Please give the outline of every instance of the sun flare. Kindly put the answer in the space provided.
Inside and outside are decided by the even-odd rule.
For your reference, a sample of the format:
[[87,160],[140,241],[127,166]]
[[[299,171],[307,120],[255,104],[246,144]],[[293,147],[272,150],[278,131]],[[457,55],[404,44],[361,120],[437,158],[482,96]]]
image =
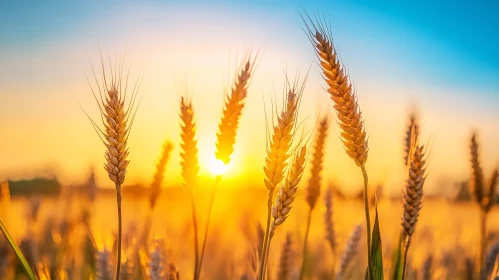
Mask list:
[[220,175],[224,174],[227,170],[227,167],[222,160],[214,159],[210,164],[210,170],[212,174],[216,175]]

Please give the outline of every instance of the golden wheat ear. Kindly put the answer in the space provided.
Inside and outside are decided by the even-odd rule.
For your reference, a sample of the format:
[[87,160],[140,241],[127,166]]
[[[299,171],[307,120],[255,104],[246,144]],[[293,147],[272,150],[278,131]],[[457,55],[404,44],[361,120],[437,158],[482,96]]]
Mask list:
[[192,212],[192,219],[194,234],[194,279],[199,280],[199,251],[198,230],[194,192],[198,184],[199,178],[199,171],[198,152],[196,134],[196,127],[194,117],[194,112],[192,102],[181,96],[180,108],[181,128],[181,145],[180,143],[181,150],[180,154],[181,158],[181,163],[183,182],[184,187],[188,190],[190,197]]
[[471,136],[470,145],[470,152],[471,174],[469,183],[470,189],[470,193],[476,202],[480,205],[482,205],[484,197],[485,187],[483,172],[480,164],[479,155],[479,148],[475,133]]
[[199,166],[198,159],[198,152],[196,134],[196,126],[194,118],[194,112],[192,102],[183,97],[182,96],[180,104],[181,132],[181,154],[180,152],[181,159],[182,177],[184,181],[184,186],[192,192],[198,183]]
[[362,231],[362,227],[359,223],[354,229],[352,233],[349,238],[343,253],[340,260],[340,265],[338,273],[338,276],[343,276],[347,269],[350,264],[357,253],[359,248],[359,244],[361,239]]
[[287,232],[286,238],[282,246],[279,262],[278,271],[276,279],[279,280],[285,280],[290,279],[290,278],[292,271],[293,265],[292,263],[294,255],[292,237],[291,233]]
[[109,60],[109,73],[106,74],[103,58],[101,54],[102,82],[98,81],[94,68],[91,63],[93,76],[97,87],[95,91],[87,77],[88,82],[97,105],[100,112],[100,117],[102,124],[102,128],[82,109],[89,119],[93,126],[99,137],[106,147],[104,169],[106,170],[111,181],[115,183],[117,201],[118,221],[118,241],[116,268],[116,278],[120,276],[121,256],[121,246],[122,224],[121,203],[122,199],[121,188],[124,182],[129,162],[128,157],[129,153],[128,146],[128,140],[139,104],[136,105],[138,91],[140,87],[140,78],[136,83],[132,91],[131,97],[127,99],[128,81],[128,72],[125,77],[123,70],[124,66],[124,57],[120,62],[116,61],[113,69],[112,63]]
[[330,185],[327,189],[324,198],[325,211],[324,214],[324,225],[326,232],[326,239],[329,244],[334,255],[336,254],[336,235],[334,227],[333,213],[333,192],[334,194],[333,186]]
[[160,194],[165,172],[166,166],[170,157],[171,150],[173,149],[173,145],[168,141],[166,141],[163,146],[163,150],[160,158],[156,166],[156,169],[151,186],[151,190],[149,200],[150,209],[154,209],[155,206]]
[[363,167],[367,161],[368,153],[368,142],[364,126],[364,122],[355,91],[352,86],[350,78],[341,64],[332,42],[332,37],[325,23],[319,20],[316,23],[307,15],[308,20],[302,16],[305,26],[305,31],[314,47],[317,56],[319,60],[319,64],[322,70],[323,77],[327,85],[326,89],[334,103],[337,119],[340,126],[342,140],[347,154],[359,167]]
[[287,177],[285,181],[281,186],[275,200],[275,202],[272,208],[273,225],[271,229],[271,234],[277,226],[282,224],[288,217],[290,212],[293,205],[294,200],[297,194],[299,183],[303,174],[306,162],[306,158],[307,150],[305,146],[303,146],[297,151],[295,156],[294,156],[292,164]]
[[322,181],[321,173],[323,168],[324,151],[325,147],[325,142],[327,135],[329,125],[328,116],[325,116],[320,122],[316,132],[316,138],[315,143],[314,150],[312,154],[311,165],[311,175],[305,190],[306,194],[305,197],[310,209],[314,209],[316,203],[320,195],[320,189]]
[[223,112],[218,128],[216,146],[216,158],[222,161],[226,164],[230,162],[234,147],[240,117],[241,117],[248,91],[257,57],[258,56],[253,57],[250,55],[244,59],[242,65],[240,65],[238,73],[232,86],[230,94],[226,96]]

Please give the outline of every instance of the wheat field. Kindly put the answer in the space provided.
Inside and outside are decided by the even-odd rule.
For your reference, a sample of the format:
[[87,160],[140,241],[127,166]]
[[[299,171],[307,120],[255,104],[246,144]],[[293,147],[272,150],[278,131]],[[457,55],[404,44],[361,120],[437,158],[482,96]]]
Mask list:
[[[260,134],[266,145],[238,145],[245,116],[250,96],[255,94],[253,79],[265,57],[264,52],[250,49],[236,59],[238,64],[225,85],[221,111],[206,102],[202,109],[188,85],[178,87],[176,103],[169,104],[177,116],[164,121],[179,128],[176,136],[168,132],[162,143],[142,142],[160,148],[153,174],[141,174],[152,180],[139,185],[131,180],[133,154],[142,152],[136,145],[131,145],[136,117],[151,111],[141,109],[143,78],[130,76],[125,55],[114,57],[100,53],[100,61],[90,61],[90,71],[84,75],[93,105],[77,103],[100,145],[99,172],[113,188],[98,188],[95,169],[88,173],[86,183],[79,185],[60,185],[55,178],[55,191],[39,190],[40,181],[5,180],[0,186],[0,279],[123,279],[176,280],[182,279],[299,280],[309,279],[428,280],[432,279],[499,280],[499,217],[497,187],[499,180],[499,166],[484,164],[483,158],[490,156],[483,146],[480,132],[470,129],[462,149],[468,158],[461,158],[469,173],[460,175],[457,195],[445,197],[426,192],[429,182],[434,190],[449,187],[431,181],[434,150],[432,139],[427,138],[424,110],[411,109],[398,118],[406,120],[400,136],[400,183],[395,196],[386,193],[382,182],[372,180],[380,175],[372,173],[371,152],[378,141],[369,141],[378,130],[371,132],[362,92],[355,87],[356,77],[349,72],[348,65],[336,48],[333,30],[325,15],[297,11],[304,42],[309,42],[309,52],[315,59],[313,67],[292,73],[285,69],[281,98],[274,95],[261,101],[261,114],[266,118]],[[329,104],[321,107],[314,121],[302,114],[304,104],[314,97],[306,88],[309,76],[317,76]],[[198,111],[207,107],[217,120],[208,175],[202,173],[205,164],[202,140],[207,135]],[[241,177],[225,175],[240,153],[255,153],[256,149],[263,154],[260,167],[244,165]],[[331,157],[338,157],[327,147],[334,144],[342,154],[345,165],[351,164],[353,172],[339,174],[326,164]],[[359,181],[356,197],[344,192],[343,177],[354,177]],[[262,173],[249,173],[257,167]],[[171,180],[176,175],[181,181]]]

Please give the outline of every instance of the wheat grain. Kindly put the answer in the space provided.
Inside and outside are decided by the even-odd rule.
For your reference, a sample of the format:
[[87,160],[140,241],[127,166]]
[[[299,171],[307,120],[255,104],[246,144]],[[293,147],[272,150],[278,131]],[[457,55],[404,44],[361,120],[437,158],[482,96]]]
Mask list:
[[287,233],[285,241],[282,246],[279,264],[278,271],[276,279],[279,280],[287,280],[290,278],[292,267],[293,269],[292,263],[293,257],[292,238],[291,233]]
[[226,97],[223,113],[218,128],[216,147],[216,158],[222,161],[226,164],[230,163],[231,156],[234,150],[235,139],[240,117],[243,109],[245,105],[244,101],[247,96],[247,93],[254,64],[255,61],[249,57],[241,66],[239,73],[231,89],[231,94]]
[[357,253],[358,250],[362,232],[362,227],[361,225],[357,225],[354,229],[347,243],[344,251],[341,257],[340,261],[340,265],[338,273],[339,276],[343,276],[343,275],[351,262]]
[[170,154],[171,150],[173,149],[173,145],[168,141],[166,141],[163,146],[163,151],[161,157],[158,162],[156,166],[156,170],[153,181],[151,185],[151,191],[149,201],[150,209],[154,209],[156,203],[161,191],[161,187],[163,180],[166,167]]

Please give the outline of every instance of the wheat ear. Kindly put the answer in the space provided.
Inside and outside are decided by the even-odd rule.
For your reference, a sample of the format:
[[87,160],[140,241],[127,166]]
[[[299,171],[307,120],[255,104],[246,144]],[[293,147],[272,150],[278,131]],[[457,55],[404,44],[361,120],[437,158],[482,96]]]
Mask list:
[[150,280],[164,280],[165,278],[164,267],[164,255],[161,242],[158,240],[156,240],[155,245],[153,249],[150,254],[149,264],[148,264]]
[[493,172],[488,182],[488,186],[486,198],[482,205],[483,209],[486,213],[488,213],[496,203],[496,197],[497,193],[496,188],[499,181],[499,170],[497,167]]
[[476,134],[473,134],[471,138],[470,148],[471,160],[471,175],[469,183],[471,195],[480,206],[482,205],[485,189],[484,177],[482,169],[480,165],[478,148],[479,150],[478,144],[476,138]]
[[368,196],[368,176],[365,165],[368,157],[368,142],[364,126],[364,122],[357,98],[349,77],[339,60],[338,55],[332,43],[332,36],[324,23],[320,21],[315,25],[309,16],[308,21],[303,18],[309,39],[313,45],[321,67],[324,79],[327,84],[326,89],[333,101],[340,129],[341,138],[346,152],[350,158],[354,160],[355,164],[360,167],[363,175],[364,185],[364,206],[366,221],[368,268],[368,274],[372,279],[371,258],[371,229]]
[[430,253],[426,259],[423,264],[421,272],[421,279],[424,280],[431,280],[432,278],[433,259],[433,257]]
[[[93,74],[97,87],[97,91],[93,88],[88,80],[91,90],[100,112],[103,125],[103,130],[85,113],[93,125],[95,130],[106,147],[105,155],[106,163],[103,165],[111,181],[115,183],[117,199],[118,221],[118,241],[116,276],[117,280],[120,274],[122,223],[121,202],[122,198],[121,191],[121,187],[124,182],[129,162],[127,158],[129,153],[127,143],[137,109],[138,106],[135,106],[138,90],[140,86],[138,82],[134,86],[131,97],[126,101],[128,73],[123,83],[123,63],[118,67],[110,67],[110,80],[108,81],[104,68],[103,60],[101,55],[102,75],[102,83],[98,82],[95,72],[92,67]],[[128,106],[124,104],[128,102]]]
[[426,151],[424,145],[420,145],[415,134],[413,137],[413,148],[410,149],[414,152],[410,157],[410,164],[408,170],[408,177],[404,191],[402,207],[403,205],[402,223],[401,221],[402,228],[403,240],[405,240],[405,246],[403,264],[404,265],[402,275],[404,280],[405,272],[405,266],[412,235],[413,235],[422,205],[423,193],[423,188],[426,177]]
[[342,276],[357,253],[359,246],[360,241],[362,232],[362,227],[361,225],[357,225],[354,229],[347,243],[343,253],[340,260],[340,265],[338,273],[338,278]]
[[265,176],[264,181],[265,185],[268,190],[267,213],[266,229],[261,254],[263,256],[259,268],[259,280],[264,280],[264,269],[266,260],[265,258],[267,254],[269,237],[271,225],[271,217],[274,194],[274,191],[278,184],[282,182],[287,167],[287,163],[290,156],[290,151],[292,143],[301,95],[303,88],[298,93],[295,86],[287,92],[285,104],[283,110],[277,120],[277,124],[273,128],[273,133],[267,148],[267,155],[265,161],[264,172]]
[[325,116],[321,121],[317,129],[314,150],[311,161],[311,175],[305,190],[305,199],[309,206],[309,210],[305,235],[303,249],[302,264],[299,279],[303,279],[304,274],[304,270],[306,259],[307,248],[308,238],[313,210],[320,194],[321,180],[322,182],[321,174],[323,166],[323,162],[325,141],[327,135],[328,125],[328,116]]
[[248,57],[241,66],[238,74],[231,89],[231,94],[226,97],[223,113],[218,127],[216,147],[216,158],[222,161],[226,164],[230,162],[233,151],[236,138],[236,134],[243,108],[244,108],[253,69],[255,61]]
[[170,262],[168,266],[167,273],[167,275],[166,280],[180,280],[180,272],[178,267],[174,262]]
[[322,181],[321,173],[323,168],[323,163],[325,143],[326,138],[328,130],[328,118],[326,115],[321,121],[317,129],[317,133],[315,142],[314,151],[312,155],[311,164],[311,175],[305,190],[306,194],[306,201],[310,208],[310,210],[314,209],[316,203],[320,194],[321,181]]
[[[223,161],[226,166],[230,162],[233,151],[236,138],[236,134],[239,122],[245,103],[255,60],[251,60],[250,56],[241,67],[236,79],[231,89],[231,94],[227,96],[218,129],[215,155],[217,159]],[[203,261],[207,238],[216,191],[216,190],[222,178],[222,174],[216,176],[216,178],[212,188],[209,205],[205,230],[202,245],[198,269],[200,274]]]
[[471,174],[469,183],[471,196],[480,207],[480,246],[479,267],[483,268],[484,264],[485,250],[487,246],[486,234],[487,228],[487,219],[489,211],[493,208],[496,193],[495,186],[497,184],[498,176],[497,170],[494,171],[491,177],[488,188],[486,189],[483,171],[480,165],[479,154],[479,146],[474,132],[471,138],[470,148],[471,160]]
[[296,152],[286,178],[279,188],[279,192],[276,196],[274,205],[272,207],[271,214],[273,219],[270,228],[269,234],[267,240],[267,248],[263,259],[266,263],[268,259],[272,239],[274,235],[276,228],[283,223],[289,215],[293,205],[294,200],[297,194],[299,183],[303,174],[306,162],[306,157],[307,151],[305,145]]
[[156,203],[161,191],[161,188],[164,177],[165,170],[170,156],[171,150],[173,149],[173,145],[168,141],[166,141],[163,146],[163,150],[160,158],[156,166],[156,169],[151,186],[151,189],[149,201],[150,208],[151,210],[155,208]]
[[272,208],[272,214],[273,220],[271,228],[271,237],[277,226],[281,225],[286,220],[289,215],[293,205],[294,200],[297,194],[299,183],[301,179],[305,167],[307,150],[305,146],[303,146],[297,151],[286,179],[279,189],[279,191],[276,197],[275,202]]
[[194,197],[194,190],[198,182],[199,167],[198,160],[198,154],[195,123],[193,107],[191,102],[182,97],[180,105],[181,131],[181,159],[182,175],[184,182],[184,186],[188,191],[190,195],[194,233],[194,255],[195,259],[194,266],[194,279],[197,280],[199,276],[198,271],[199,252],[198,245],[198,230],[195,204]]
[[96,260],[97,270],[96,268],[97,272],[96,274],[97,280],[110,280],[112,279],[110,266],[110,259],[109,252],[105,248],[102,250],[97,252]]
[[277,277],[277,280],[287,280],[290,278],[292,266],[293,254],[293,250],[292,246],[293,246],[291,233],[287,233],[285,241],[282,246],[279,264]]

